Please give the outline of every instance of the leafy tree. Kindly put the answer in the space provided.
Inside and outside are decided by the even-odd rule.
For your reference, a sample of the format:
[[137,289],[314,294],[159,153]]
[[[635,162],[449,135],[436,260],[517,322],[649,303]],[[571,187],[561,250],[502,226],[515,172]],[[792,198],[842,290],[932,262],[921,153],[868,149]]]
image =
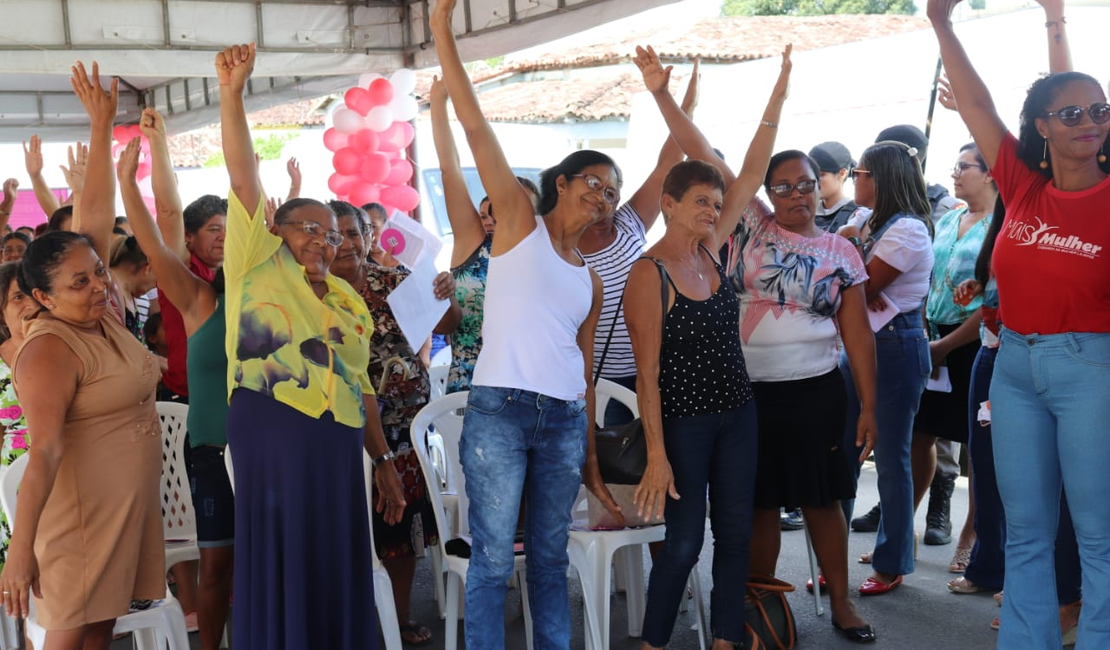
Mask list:
[[721,13],[726,16],[809,15],[852,14],[912,14],[917,10],[912,0],[724,0]]

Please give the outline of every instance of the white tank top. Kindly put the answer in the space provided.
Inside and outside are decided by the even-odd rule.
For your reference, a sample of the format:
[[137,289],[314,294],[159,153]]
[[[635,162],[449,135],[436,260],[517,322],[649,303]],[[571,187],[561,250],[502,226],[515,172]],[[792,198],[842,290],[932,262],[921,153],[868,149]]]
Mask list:
[[472,385],[521,389],[568,401],[583,398],[585,393],[584,360],[577,342],[578,330],[590,311],[594,293],[588,266],[575,267],[557,255],[551,242],[543,218],[536,216],[537,228],[510,250],[500,255],[490,257],[485,296],[482,332],[483,346],[476,363]]

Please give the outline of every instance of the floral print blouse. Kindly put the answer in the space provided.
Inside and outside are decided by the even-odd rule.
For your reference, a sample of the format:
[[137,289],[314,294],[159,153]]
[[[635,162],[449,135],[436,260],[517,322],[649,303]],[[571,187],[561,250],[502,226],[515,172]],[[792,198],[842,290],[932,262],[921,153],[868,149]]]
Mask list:
[[[28,451],[30,442],[27,431],[25,418],[16,398],[9,367],[0,360],[0,425],[4,429],[2,448],[0,448],[0,472],[5,471],[8,466]],[[4,514],[0,511],[0,570],[5,562],[11,533],[9,523]]]
[[482,325],[486,284],[492,241],[492,237],[487,237],[481,246],[465,261],[451,271],[456,281],[456,299],[462,310],[462,316],[459,326],[451,338],[452,358],[448,376],[446,392],[451,393],[469,390],[475,364],[482,347]]

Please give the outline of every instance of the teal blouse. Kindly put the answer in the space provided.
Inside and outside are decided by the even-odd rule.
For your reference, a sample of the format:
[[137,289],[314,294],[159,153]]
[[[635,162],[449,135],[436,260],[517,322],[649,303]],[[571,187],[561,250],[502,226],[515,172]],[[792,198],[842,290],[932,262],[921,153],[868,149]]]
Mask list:
[[953,299],[954,289],[962,282],[974,277],[975,264],[991,221],[991,215],[984,217],[964,233],[962,237],[958,236],[961,218],[969,210],[966,206],[947,212],[936,224],[933,246],[934,254],[934,264],[926,311],[929,322],[935,325],[958,325],[976,312],[982,304],[982,297],[976,297],[966,306],[956,304]]

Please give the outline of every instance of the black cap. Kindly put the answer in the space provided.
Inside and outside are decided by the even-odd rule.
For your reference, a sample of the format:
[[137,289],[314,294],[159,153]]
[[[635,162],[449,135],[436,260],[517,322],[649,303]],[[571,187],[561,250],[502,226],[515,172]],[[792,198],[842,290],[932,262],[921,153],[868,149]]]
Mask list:
[[902,143],[917,150],[917,157],[920,163],[924,163],[929,142],[926,136],[919,128],[906,124],[889,127],[880,132],[875,142],[889,141],[893,141]]
[[810,150],[809,155],[817,162],[820,172],[838,173],[842,169],[851,170],[856,164],[847,148],[839,142],[829,141],[817,145]]

